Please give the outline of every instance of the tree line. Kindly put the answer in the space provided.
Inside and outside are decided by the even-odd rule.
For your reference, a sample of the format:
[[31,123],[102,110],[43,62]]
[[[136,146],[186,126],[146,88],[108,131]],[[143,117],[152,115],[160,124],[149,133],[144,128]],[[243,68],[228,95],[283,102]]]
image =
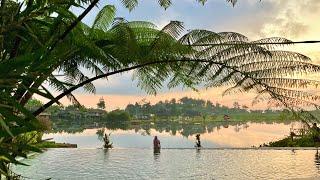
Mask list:
[[140,118],[147,118],[146,116],[153,115],[157,117],[171,117],[182,116],[193,117],[198,116],[219,115],[229,115],[237,113],[248,113],[252,112],[257,113],[263,113],[267,112],[280,113],[280,110],[250,110],[247,105],[241,105],[237,102],[233,102],[233,107],[229,107],[218,103],[213,103],[212,101],[200,99],[196,99],[187,97],[184,97],[178,100],[174,98],[170,100],[160,101],[153,105],[149,102],[145,102],[132,104],[128,104],[124,110],[129,113],[132,117],[139,119]]
[[[277,103],[295,110],[297,105],[306,106],[316,106],[320,97],[313,94],[303,92],[295,88],[308,88],[320,85],[318,81],[300,78],[292,75],[300,73],[309,73],[320,72],[320,67],[309,62],[310,58],[296,52],[282,51],[274,46],[280,43],[287,43],[292,41],[284,38],[267,38],[253,41],[241,34],[233,32],[214,32],[206,30],[191,30],[184,34],[184,27],[181,21],[172,21],[160,29],[150,22],[136,21],[130,22],[116,16],[116,7],[108,4],[102,7],[90,27],[81,21],[101,0],[64,0],[60,1],[28,0],[1,0],[0,7],[0,148],[0,176],[13,179],[19,177],[11,174],[10,164],[22,164],[15,158],[20,157],[26,157],[29,151],[42,152],[31,143],[16,141],[17,137],[36,131],[43,131],[41,125],[36,116],[66,96],[73,104],[80,105],[77,99],[71,92],[83,86],[87,92],[94,93],[95,88],[92,82],[98,79],[107,78],[113,75],[133,70],[140,87],[150,94],[154,94],[162,87],[165,80],[169,79],[168,87],[172,88],[181,85],[194,90],[197,85],[205,83],[205,87],[234,86],[227,91],[245,92],[253,91],[258,94],[257,100],[273,100]],[[50,101],[32,112],[26,108],[26,104],[36,94]],[[120,0],[121,4],[130,10],[137,6],[139,0]],[[158,0],[159,5],[167,9],[171,4],[171,0]],[[72,11],[73,7],[84,7],[82,14],[76,16]],[[85,75],[87,71],[93,72],[91,76]],[[234,4],[237,0],[226,0]],[[207,0],[196,0],[203,3]],[[55,96],[54,92],[61,93]]]

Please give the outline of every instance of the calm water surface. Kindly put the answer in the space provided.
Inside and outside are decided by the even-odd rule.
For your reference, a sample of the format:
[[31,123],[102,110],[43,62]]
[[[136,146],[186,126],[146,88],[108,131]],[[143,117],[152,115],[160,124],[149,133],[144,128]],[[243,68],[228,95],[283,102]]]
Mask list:
[[[111,133],[111,140],[113,143],[115,148],[152,148],[152,142],[153,136],[157,135],[160,139],[163,148],[192,148],[195,143],[195,135],[200,132],[201,136],[201,141],[203,146],[208,148],[221,147],[245,147],[258,146],[261,144],[284,138],[289,134],[290,128],[295,127],[299,127],[300,123],[297,122],[293,123],[289,123],[285,124],[281,123],[272,123],[268,124],[264,123],[254,123],[236,124],[232,125],[228,124],[192,125],[181,127],[184,129],[178,129],[168,126],[156,129],[151,127],[146,130],[139,127],[129,130],[110,130],[106,129],[105,133]],[[102,146],[102,141],[98,140],[97,129],[86,129],[82,132],[78,133],[62,133],[46,134],[43,138],[52,138],[57,142],[65,142],[78,144],[78,148],[98,148]]]
[[[65,133],[47,134],[46,137],[53,137],[55,141],[62,142],[77,143],[80,147],[76,149],[51,149],[41,154],[36,155],[23,162],[32,165],[28,167],[22,166],[18,166],[14,169],[27,178],[36,179],[44,179],[48,178],[57,179],[284,179],[305,178],[320,179],[320,162],[319,157],[315,150],[300,150],[293,152],[289,150],[233,150],[229,149],[219,150],[213,150],[205,149],[198,151],[194,149],[180,149],[183,148],[192,148],[194,144],[194,138],[193,134],[180,131],[174,133],[168,129],[160,132],[152,128],[147,130],[138,129],[125,131],[121,130],[107,130],[111,135],[115,148],[107,151],[102,149],[96,149],[102,146],[102,142],[98,138],[96,133],[98,129],[88,129],[80,133],[71,134]],[[291,127],[297,126],[297,123],[289,124],[266,124],[248,123],[244,125],[238,125],[205,127],[205,131],[201,133],[202,142],[204,147],[248,147],[279,139],[287,135]],[[160,154],[154,154],[151,148],[153,135],[159,135],[163,148],[177,148],[175,149],[162,149]],[[187,131],[197,132],[192,130]]]
[[154,154],[150,149],[114,149],[107,151],[100,149],[51,149],[44,153],[31,158],[24,162],[33,165],[29,167],[18,166],[17,171],[30,179],[44,179],[48,178],[57,179],[281,179],[304,178],[320,178],[319,173],[318,157],[316,157],[315,151],[300,150],[295,152],[278,150],[202,150],[198,151],[190,149],[179,150],[177,149],[170,149],[162,150],[160,154]]

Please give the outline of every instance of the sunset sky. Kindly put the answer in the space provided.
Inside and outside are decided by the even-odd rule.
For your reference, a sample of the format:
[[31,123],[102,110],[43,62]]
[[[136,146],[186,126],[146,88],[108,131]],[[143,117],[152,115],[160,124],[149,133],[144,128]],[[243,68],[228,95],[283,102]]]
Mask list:
[[[166,10],[159,7],[156,0],[140,0],[139,6],[130,12],[119,4],[120,0],[102,0],[99,6],[101,8],[107,2],[116,6],[117,10],[117,17],[123,17],[129,21],[136,20],[142,20],[152,22],[161,28],[172,20],[183,21],[186,29],[206,29],[217,32],[226,31],[232,31],[241,33],[253,40],[261,38],[278,36],[287,38],[295,41],[302,40],[319,40],[320,26],[319,18],[320,16],[320,0],[261,0],[238,0],[237,6],[233,7],[224,0],[209,0],[204,6],[196,2],[196,0],[173,0],[173,5]],[[107,106],[107,110],[118,108],[123,108],[129,103],[138,102],[145,98],[153,103],[159,100],[174,98],[178,99],[184,96],[206,99],[226,105],[230,105],[235,101],[251,106],[251,101],[254,94],[239,94],[222,97],[221,93],[224,88],[203,90],[199,92],[194,92],[188,89],[184,89],[178,88],[171,90],[164,88],[159,92],[157,96],[149,96],[140,89],[135,81],[132,81],[131,72],[114,76],[107,80],[99,80],[94,83],[97,89],[96,95],[84,93],[80,90],[74,93],[81,103],[88,107],[95,107],[100,97],[104,96]],[[289,49],[302,53],[311,57],[314,63],[320,63],[320,45],[296,45]],[[84,20],[85,23],[91,25],[98,10],[94,9]],[[74,13],[78,14],[84,10],[74,9]],[[261,105],[253,108],[262,108],[265,106]],[[62,102],[68,104],[65,98]]]

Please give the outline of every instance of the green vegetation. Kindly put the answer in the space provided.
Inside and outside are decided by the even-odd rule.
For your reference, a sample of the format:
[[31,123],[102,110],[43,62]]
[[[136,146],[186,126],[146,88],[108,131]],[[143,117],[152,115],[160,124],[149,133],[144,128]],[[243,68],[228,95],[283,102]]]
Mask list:
[[[131,104],[127,105],[126,109],[124,110],[117,109],[109,112],[99,109],[86,108],[82,106],[81,107],[70,105],[66,107],[58,106],[52,106],[45,111],[48,113],[53,124],[53,130],[56,131],[60,129],[68,129],[68,132],[72,132],[72,128],[76,130],[94,127],[115,126],[122,125],[124,129],[129,124],[147,124],[151,122],[165,122],[194,123],[199,123],[203,124],[209,122],[250,122],[248,121],[261,122],[288,121],[295,121],[300,120],[293,116],[291,112],[286,110],[251,110],[246,106],[235,102],[237,105],[231,108],[222,105],[218,103],[214,104],[210,101],[205,101],[203,100],[184,97],[179,100],[172,99],[172,100],[163,102],[161,101],[153,105],[152,106],[149,102]],[[30,109],[35,109],[41,102],[33,103],[37,100],[32,100],[29,105],[29,101],[26,106]],[[226,114],[231,118],[228,120],[224,120],[224,115]]]
[[106,107],[105,102],[103,98],[100,98],[98,103],[97,104],[97,108],[100,109],[104,110]]
[[169,101],[167,100],[163,102],[161,101],[153,105],[150,104],[150,102],[145,102],[126,105],[125,111],[129,113],[134,120],[164,120],[195,121],[220,121],[224,120],[223,116],[226,115],[230,116],[230,120],[235,121],[247,121],[251,120],[262,121],[270,121],[282,119],[297,120],[288,110],[251,110],[245,105],[241,105],[237,102],[235,102],[232,108],[227,107],[222,105],[218,103],[214,104],[213,102],[199,99],[195,99],[186,97],[184,97],[179,100],[173,99]]
[[126,122],[130,121],[130,115],[126,112],[122,110],[118,110],[120,109],[116,110],[110,112],[105,115],[105,117],[104,117],[107,123],[117,123]]
[[319,147],[320,145],[320,143],[319,142],[315,142],[311,135],[307,135],[305,136],[291,140],[293,139],[291,137],[287,137],[278,141],[272,142],[270,142],[268,146],[273,147]]
[[[248,127],[248,123],[256,123],[254,122],[270,124],[277,123],[282,123],[288,125],[293,121],[282,120],[270,121],[256,121],[252,120],[248,121],[231,121],[227,122],[223,121],[198,122],[188,121],[170,121],[162,120],[160,121],[140,121],[136,123],[135,121],[130,122],[126,123],[112,123],[100,124],[99,127],[103,127],[109,130],[133,130],[138,133],[141,132],[145,135],[150,135],[151,130],[153,129],[159,132],[166,132],[176,136],[177,132],[186,137],[193,136],[196,134],[208,133],[212,132],[216,129],[228,128],[230,126],[235,126],[242,127],[237,129],[238,132],[242,128]],[[80,133],[85,129],[91,127],[84,125],[81,126],[77,125],[72,126],[57,126],[54,131],[57,132]],[[100,140],[102,140],[104,131],[99,130],[97,131],[97,135]]]
[[280,140],[274,142],[270,142],[268,145],[268,146],[273,147],[319,147],[320,145],[320,130],[318,126],[314,123],[312,127],[311,128],[309,127],[301,129],[300,128],[298,132],[291,131],[293,132],[290,132],[290,136]]
[[[134,114],[130,114],[128,108],[125,110],[116,110],[109,112],[96,109],[87,109],[83,107],[79,108],[74,106],[60,107],[60,110],[51,111],[51,119],[53,123],[53,132],[65,132],[72,133],[81,132],[87,128],[93,128],[104,127],[110,129],[120,129],[124,130],[143,129],[147,132],[152,128],[161,131],[184,131],[186,136],[195,135],[192,133],[203,133],[206,129],[206,127],[212,127],[222,126],[226,127],[230,125],[240,124],[244,124],[248,122],[275,123],[288,123],[299,120],[291,112],[286,110],[282,111],[260,110],[251,111],[244,106],[238,106],[231,108],[223,106],[218,103],[214,106],[212,102],[189,98],[181,98],[183,103],[174,100],[156,103],[154,106],[148,103],[134,105],[130,104],[126,107],[134,108]],[[192,106],[194,114],[185,114],[183,107],[200,102],[206,102],[202,105]],[[170,114],[168,109],[179,109],[179,111],[175,111],[175,114]],[[104,130],[96,132],[102,140]],[[226,113],[232,117],[228,120],[224,120],[224,114]],[[157,113],[150,115],[151,111],[160,112],[162,113],[157,115]],[[158,111],[159,103],[161,104],[161,109],[166,111]],[[210,103],[210,108],[206,105]],[[206,115],[201,115],[201,113],[206,113]],[[183,101],[188,99],[187,103]],[[50,112],[48,108],[47,112]],[[175,102],[173,107],[173,102]]]
[[67,106],[66,108],[62,108],[56,111],[52,112],[50,117],[53,124],[53,131],[57,130],[56,126],[57,127],[69,127],[71,132],[73,126],[74,127],[83,127],[87,128],[100,126],[102,124],[110,123],[108,124],[122,123],[129,122],[130,120],[130,115],[126,112],[122,110],[116,110],[108,112],[98,109],[87,109],[83,107],[81,108],[77,108],[73,106]]
[[[146,126],[151,123],[159,124],[163,123],[176,124],[174,123],[191,125],[196,123],[198,124],[205,125],[208,123],[222,123],[227,124],[231,122],[237,122],[241,123],[252,122],[286,122],[299,121],[300,119],[296,117],[288,110],[251,110],[245,105],[241,105],[235,101],[235,106],[231,108],[218,103],[214,104],[210,101],[206,101],[199,99],[194,99],[185,97],[178,100],[172,99],[169,101],[159,102],[153,105],[148,102],[131,104],[127,105],[125,110],[118,109],[113,111],[108,112],[100,109],[96,109],[81,107],[70,105],[65,107],[59,106],[53,106],[44,111],[49,114],[54,132],[61,131],[66,131],[70,133],[79,132],[87,128],[105,127],[113,129],[119,128],[125,130],[129,129],[134,125]],[[27,103],[27,107],[34,110],[41,102],[33,103],[38,100],[31,100],[32,104]],[[225,114],[229,115],[230,119],[225,121],[224,117]],[[314,115],[320,114],[315,111]]]
[[[269,38],[253,41],[238,33],[230,32],[222,32],[218,33],[205,30],[192,30],[183,35],[184,28],[181,22],[173,21],[161,29],[149,22],[143,22],[139,21],[129,22],[121,18],[115,18],[116,8],[110,4],[102,7],[91,26],[81,23],[82,19],[98,4],[99,0],[64,0],[60,1],[30,0],[17,1],[11,0],[1,0],[0,7],[0,156],[0,176],[12,177],[9,167],[9,163],[22,164],[15,159],[20,156],[26,157],[27,152],[34,151],[41,152],[35,145],[24,141],[16,141],[17,137],[23,136],[31,132],[41,132],[45,131],[41,122],[35,117],[54,104],[62,104],[58,101],[65,96],[77,107],[82,108],[72,92],[82,86],[86,92],[95,93],[95,88],[92,82],[97,79],[106,78],[112,75],[134,70],[134,76],[138,81],[139,86],[150,94],[155,94],[162,86],[164,81],[168,80],[168,87],[171,88],[182,85],[188,88],[206,87],[231,86],[226,92],[242,92],[255,91],[258,95],[255,101],[266,100],[271,100],[291,108],[297,106],[315,105],[319,97],[293,88],[305,88],[318,86],[320,82],[291,76],[300,73],[320,72],[320,68],[316,65],[310,63],[308,57],[298,53],[286,51],[282,51],[271,43],[285,43],[290,41],[283,38]],[[26,104],[35,95],[49,99],[49,102],[34,110],[28,110]],[[120,0],[122,4],[130,10],[137,6],[138,0]],[[72,7],[86,7],[78,17],[71,11]],[[164,0],[158,0],[159,4],[166,9],[172,1]],[[62,93],[55,97],[50,89]],[[206,0],[197,0],[203,4]],[[89,76],[84,72],[93,72]],[[115,114],[125,116],[118,112]],[[226,1],[236,3],[233,0]]]
[[36,144],[35,145],[36,147],[40,149],[55,148],[75,148],[78,146],[74,144],[62,143],[58,143],[51,141],[44,141]]

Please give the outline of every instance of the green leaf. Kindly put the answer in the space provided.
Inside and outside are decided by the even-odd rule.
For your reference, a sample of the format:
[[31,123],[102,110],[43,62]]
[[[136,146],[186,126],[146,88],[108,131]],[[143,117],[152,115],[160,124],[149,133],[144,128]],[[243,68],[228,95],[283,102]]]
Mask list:
[[1,118],[0,119],[0,125],[1,125],[4,130],[5,128],[5,130],[11,137],[15,137],[14,136],[10,130],[10,128],[6,125],[5,121]]
[[92,26],[93,29],[99,29],[105,31],[107,31],[112,23],[115,17],[116,11],[116,10],[115,6],[111,5],[106,5],[100,10],[95,18],[94,22]]

